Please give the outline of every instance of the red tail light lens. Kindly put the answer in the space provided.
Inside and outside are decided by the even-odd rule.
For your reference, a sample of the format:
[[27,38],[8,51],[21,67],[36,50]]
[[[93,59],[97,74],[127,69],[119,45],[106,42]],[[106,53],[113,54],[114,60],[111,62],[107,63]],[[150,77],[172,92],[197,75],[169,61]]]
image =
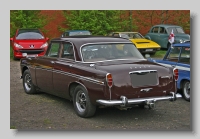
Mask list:
[[174,77],[176,82],[178,79],[178,69],[174,68],[173,71]]
[[110,87],[112,87],[113,83],[113,81],[112,76],[109,72],[106,76],[107,85]]

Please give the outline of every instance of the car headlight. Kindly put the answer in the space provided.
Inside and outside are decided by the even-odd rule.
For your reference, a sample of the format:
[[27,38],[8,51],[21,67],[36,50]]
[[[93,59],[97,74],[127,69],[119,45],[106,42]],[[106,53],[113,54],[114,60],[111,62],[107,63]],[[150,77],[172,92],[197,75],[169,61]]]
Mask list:
[[48,46],[48,43],[47,42],[43,44],[40,48],[44,48]]
[[14,46],[18,48],[24,48],[22,46],[16,43],[14,43]]
[[180,43],[184,43],[185,42],[181,39],[180,38]]

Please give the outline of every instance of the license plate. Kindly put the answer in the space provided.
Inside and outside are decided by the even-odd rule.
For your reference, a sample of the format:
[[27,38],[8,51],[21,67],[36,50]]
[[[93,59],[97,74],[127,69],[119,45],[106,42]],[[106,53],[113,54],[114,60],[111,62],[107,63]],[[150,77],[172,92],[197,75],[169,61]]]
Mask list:
[[153,51],[153,49],[146,49],[146,51]]

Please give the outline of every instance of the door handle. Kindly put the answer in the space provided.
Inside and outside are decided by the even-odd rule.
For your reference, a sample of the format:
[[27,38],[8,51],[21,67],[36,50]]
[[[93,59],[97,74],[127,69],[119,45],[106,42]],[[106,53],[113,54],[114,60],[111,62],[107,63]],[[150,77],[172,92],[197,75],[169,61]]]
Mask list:
[[70,64],[69,67],[72,67],[72,64]]
[[50,62],[53,64],[56,62],[52,61]]

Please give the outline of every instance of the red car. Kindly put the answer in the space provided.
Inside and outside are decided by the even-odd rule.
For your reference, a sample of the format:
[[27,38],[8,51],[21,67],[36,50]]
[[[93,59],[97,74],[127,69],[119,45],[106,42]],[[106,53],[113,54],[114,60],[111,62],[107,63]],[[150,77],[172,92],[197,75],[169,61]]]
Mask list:
[[49,38],[45,37],[43,33],[38,29],[18,29],[16,32],[15,36],[12,38],[10,38],[13,52],[13,58],[15,59],[19,59],[23,57],[23,53],[27,53],[27,55],[31,55],[42,56],[44,55],[46,51],[48,46],[48,42]]

